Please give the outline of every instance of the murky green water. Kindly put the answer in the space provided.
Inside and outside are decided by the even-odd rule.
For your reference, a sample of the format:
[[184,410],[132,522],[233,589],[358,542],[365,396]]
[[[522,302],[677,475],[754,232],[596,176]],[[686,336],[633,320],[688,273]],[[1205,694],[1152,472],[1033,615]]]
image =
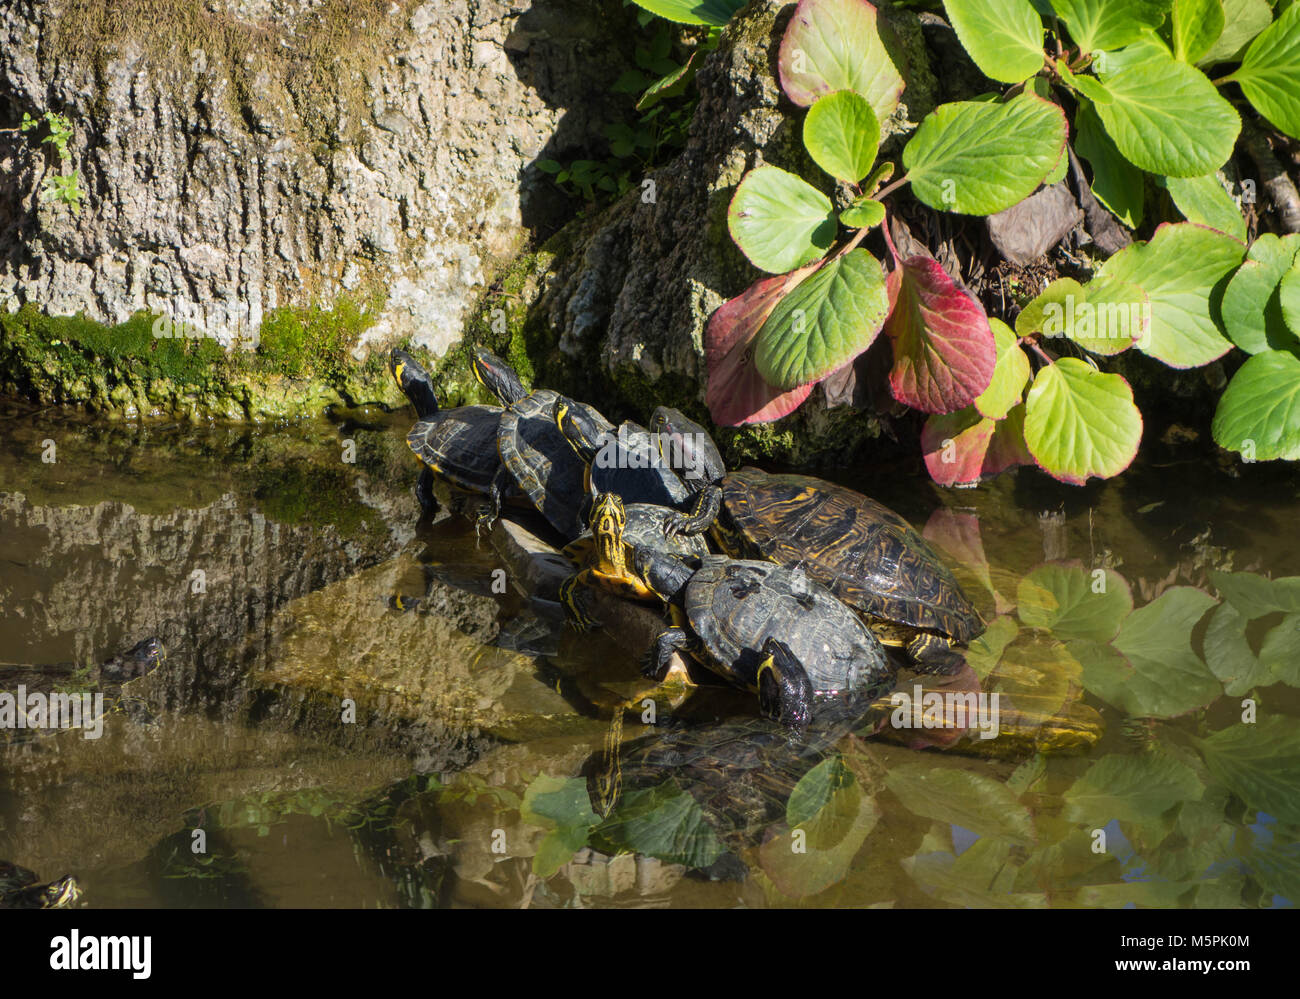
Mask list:
[[[741,905],[1290,906],[1300,895],[1300,591],[1297,479],[1279,468],[1228,469],[1157,447],[1121,481],[1069,490],[1028,472],[975,491],[938,492],[910,469],[857,470],[844,479],[896,508],[947,555],[991,625],[968,659],[983,693],[1000,695],[1000,735],[952,741],[952,731],[857,725],[793,747],[755,718],[753,699],[718,687],[645,689],[635,665],[656,625],[650,612],[612,612],[608,631],[582,637],[562,628],[542,561],[531,569],[503,531],[481,541],[459,517],[420,524],[402,415],[270,430],[118,427],[0,407],[0,662],[94,663],[150,634],[167,644],[168,663],[137,685],[154,721],[112,714],[96,741],[75,732],[0,746],[0,855],[51,877],[75,873],[89,906],[726,906]],[[626,701],[617,784],[605,748],[613,716]]]

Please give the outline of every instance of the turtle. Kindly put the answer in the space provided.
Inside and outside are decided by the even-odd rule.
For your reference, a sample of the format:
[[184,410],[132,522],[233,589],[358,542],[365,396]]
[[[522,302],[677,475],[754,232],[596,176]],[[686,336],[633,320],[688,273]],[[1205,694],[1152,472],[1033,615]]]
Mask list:
[[669,538],[664,532],[665,519],[672,511],[666,507],[642,503],[625,504],[617,493],[605,492],[596,497],[589,520],[589,529],[563,549],[562,555],[584,567],[561,584],[559,594],[570,624],[582,632],[595,627],[596,623],[581,605],[579,595],[583,586],[596,585],[627,599],[656,602],[659,596],[629,567],[636,546],[653,547],[685,559],[700,558],[710,553],[707,544],[701,535],[680,535]]
[[[479,515],[479,530],[491,523],[511,491],[509,475],[502,466],[496,447],[496,434],[504,410],[499,406],[473,405],[441,409],[427,371],[406,351],[395,347],[390,353],[390,368],[392,375],[414,407],[419,418],[407,435],[407,444],[423,465],[415,491],[422,507],[429,514],[436,513],[439,505],[431,487],[436,476],[458,491],[488,497]],[[514,372],[489,368],[480,372],[475,358],[475,375],[487,383],[510,379]]]
[[81,890],[77,880],[70,874],[45,884],[39,884],[37,875],[28,869],[8,861],[0,860],[0,909],[48,909],[69,907],[81,897]]
[[[554,406],[563,397],[549,389],[526,390],[511,366],[480,346],[474,350],[474,372],[504,406],[495,430],[497,455],[510,478],[566,542],[578,537],[586,527],[584,516],[587,495],[583,467],[555,425],[552,415]],[[591,407],[566,399],[565,405],[583,413],[585,417],[601,428],[610,428],[608,421]]]
[[872,697],[892,683],[896,669],[881,644],[858,616],[826,589],[801,571],[761,560],[743,560],[715,555],[703,556],[695,567],[654,547],[636,547],[633,558],[634,572],[669,605],[673,624],[657,636],[642,669],[651,679],[663,679],[674,651],[682,651],[733,684],[758,693],[761,712],[793,729],[804,729],[817,709],[838,699]]
[[26,742],[31,736],[55,734],[68,728],[81,728],[88,739],[107,713],[143,704],[131,691],[133,684],[162,665],[166,659],[165,647],[157,637],[148,637],[102,663],[88,679],[93,689],[69,690],[78,681],[76,665],[20,666],[7,664],[0,668],[0,685],[7,691],[0,694],[0,740],[15,744]]
[[718,546],[733,556],[767,559],[785,566],[798,566],[861,614],[882,643],[905,649],[918,672],[953,673],[965,662],[958,648],[983,633],[985,623],[943,561],[905,520],[884,505],[850,489],[812,476],[768,473],[750,466],[728,473],[716,445],[704,429],[673,408],[658,407],[650,423],[664,458],[701,470],[700,476],[684,480],[697,492],[692,512],[668,517],[668,533],[697,533],[711,529]]
[[586,490],[594,495],[605,492],[616,493],[627,504],[650,504],[673,508],[684,508],[690,501],[692,492],[673,469],[665,464],[648,430],[627,420],[614,433],[612,426],[592,419],[588,413],[560,398],[554,410],[555,424],[584,465]]

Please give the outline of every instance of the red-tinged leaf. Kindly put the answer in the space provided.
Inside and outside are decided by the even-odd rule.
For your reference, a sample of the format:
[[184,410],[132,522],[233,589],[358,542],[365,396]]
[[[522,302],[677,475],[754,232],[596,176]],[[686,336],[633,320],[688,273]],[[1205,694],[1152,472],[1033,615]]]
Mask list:
[[708,378],[706,401],[713,421],[719,425],[733,426],[774,421],[794,411],[807,399],[815,383],[809,383],[783,392],[763,380],[754,363],[752,343],[759,329],[783,296],[821,264],[815,264],[786,274],[762,279],[738,296],[719,307],[709,319],[705,333],[705,349]]
[[1012,467],[1023,465],[1032,465],[1036,463],[1025,442],[1024,434],[1025,406],[1023,402],[1011,409],[1005,418],[997,422],[985,456],[982,476],[986,478],[992,477]]
[[982,417],[972,406],[955,413],[930,415],[921,433],[921,444],[927,469],[937,484],[947,486],[973,485],[979,481],[987,450],[994,431],[994,421]]
[[901,402],[928,413],[951,413],[970,405],[990,385],[996,361],[995,339],[983,308],[973,297],[959,289],[935,260],[916,255],[900,263],[886,278],[893,309],[883,328],[893,343],[895,361],[889,380],[894,397]]
[[983,546],[978,514],[961,512],[945,507],[939,507],[931,515],[922,532],[924,539],[942,552],[956,570],[960,582],[965,583],[966,574],[973,576],[992,596],[996,614],[1006,613],[1016,605],[1002,596],[993,583],[987,558]]

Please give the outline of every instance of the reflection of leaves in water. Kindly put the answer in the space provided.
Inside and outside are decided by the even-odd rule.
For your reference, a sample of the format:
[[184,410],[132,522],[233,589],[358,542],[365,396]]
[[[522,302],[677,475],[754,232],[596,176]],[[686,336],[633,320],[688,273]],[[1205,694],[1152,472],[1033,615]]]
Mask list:
[[1003,784],[986,776],[962,770],[939,768],[923,762],[894,767],[886,778],[886,787],[914,814],[964,827],[982,835],[1002,835],[1017,843],[1028,843],[1034,839],[1033,824],[1029,812],[1012,791]]
[[1100,828],[1113,819],[1141,821],[1159,816],[1181,801],[1200,799],[1203,792],[1202,784],[1191,768],[1171,757],[1159,754],[1109,755],[1097,761],[1064,795],[1067,819]]
[[787,804],[787,817],[790,827],[769,839],[760,849],[759,858],[764,872],[780,892],[791,898],[799,898],[819,893],[844,878],[860,848],[880,817],[874,798],[863,793],[855,778],[838,756],[831,756],[805,775],[795,787]]
[[1212,613],[1204,640],[1204,649],[1207,664],[1216,677],[1224,683],[1225,694],[1239,696],[1258,686],[1267,685],[1273,681],[1268,670],[1258,659],[1252,650],[1246,635],[1248,620],[1232,603],[1223,603]]
[[1293,719],[1273,715],[1255,724],[1238,724],[1196,742],[1211,772],[1249,806],[1291,823],[1300,823],[1300,732]]
[[533,861],[533,870],[539,877],[549,878],[571,859],[576,852],[587,844],[589,832],[600,820],[590,805],[586,779],[580,777],[564,779],[541,775],[532,781],[524,794],[520,808],[521,818],[535,825],[552,828],[540,845]]
[[1265,635],[1261,647],[1259,659],[1270,678],[1267,682],[1280,681],[1300,688],[1300,613],[1289,613]]
[[903,861],[903,866],[915,881],[931,895],[956,905],[980,908],[1045,908],[1048,904],[1048,896],[1039,892],[1015,891],[1015,880],[1019,869],[1010,861],[1015,844],[1000,836],[979,839],[959,856],[944,852],[922,853]]
[[1289,577],[1272,580],[1253,572],[1223,572],[1211,571],[1210,580],[1222,598],[1235,607],[1244,617],[1251,618],[1274,612],[1292,613],[1300,611],[1300,577]]
[[1006,648],[1017,636],[1019,629],[1014,619],[1008,616],[1001,616],[993,620],[982,635],[971,642],[967,650],[966,659],[981,680],[985,679],[996,666]]
[[1025,626],[1049,630],[1060,640],[1083,639],[1106,642],[1114,638],[1133,607],[1131,591],[1122,576],[1110,569],[1103,570],[1104,580],[1097,580],[1077,563],[1054,563],[1038,567],[1021,580],[1018,590],[1018,615]]
[[609,853],[625,849],[695,868],[709,867],[724,853],[724,848],[696,800],[671,778],[655,787],[628,791],[623,794],[613,812],[594,832],[593,840]]

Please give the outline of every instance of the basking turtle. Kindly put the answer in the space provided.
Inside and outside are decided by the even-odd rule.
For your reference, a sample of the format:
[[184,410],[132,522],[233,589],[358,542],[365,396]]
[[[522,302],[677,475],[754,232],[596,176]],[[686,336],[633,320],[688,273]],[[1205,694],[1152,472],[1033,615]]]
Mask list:
[[81,890],[75,878],[67,875],[46,884],[38,884],[37,874],[9,861],[0,861],[0,909],[46,909],[70,907],[81,896]]
[[586,489],[593,494],[609,492],[618,494],[626,504],[638,503],[674,507],[683,506],[690,501],[691,491],[673,469],[665,464],[649,432],[635,423],[624,422],[615,433],[607,422],[603,425],[581,409],[561,398],[554,410],[555,424],[583,463]]
[[953,672],[964,660],[954,646],[965,644],[983,632],[985,624],[946,565],[906,521],[878,502],[842,486],[808,476],[770,474],[751,467],[727,474],[718,448],[703,428],[673,408],[659,407],[650,423],[665,459],[702,470],[702,476],[685,480],[698,494],[692,513],[670,517],[669,533],[698,533],[711,529],[720,548],[736,556],[768,559],[784,566],[798,566],[861,614],[883,643],[904,648],[922,672]]
[[616,493],[602,493],[596,498],[589,521],[591,527],[563,550],[563,555],[585,567],[561,584],[560,597],[570,623],[581,632],[597,625],[581,605],[579,595],[583,586],[598,586],[623,597],[641,601],[658,601],[658,596],[629,566],[637,546],[661,550],[685,559],[697,559],[710,553],[702,536],[682,535],[670,538],[664,532],[666,518],[673,511],[661,506],[635,503],[626,505]]
[[[497,406],[474,405],[440,409],[429,374],[408,352],[395,347],[390,354],[390,372],[415,408],[419,419],[407,435],[407,444],[423,464],[416,493],[423,509],[432,515],[439,507],[432,486],[435,475],[458,491],[488,497],[478,522],[481,529],[494,520],[502,502],[510,493],[510,480],[501,463],[496,449],[496,436],[503,410]],[[490,368],[480,371],[477,357],[474,363],[475,374],[485,383],[508,382],[514,372]]]
[[49,735],[71,728],[80,728],[89,739],[107,713],[143,704],[133,693],[133,684],[165,663],[165,650],[158,638],[150,637],[104,662],[85,681],[89,689],[83,685],[74,665],[28,666],[0,665],[0,740],[17,745],[39,735]]
[[738,560],[712,555],[700,559],[698,568],[654,548],[635,548],[634,571],[670,606],[675,624],[660,634],[648,657],[645,672],[652,679],[662,679],[674,651],[684,652],[732,683],[758,693],[762,712],[792,728],[805,728],[815,711],[839,698],[873,697],[893,680],[895,670],[880,643],[856,615],[828,590],[798,570],[760,561]]
[[[509,476],[567,542],[579,536],[586,526],[583,518],[586,495],[583,467],[559,432],[552,417],[553,408],[562,397],[550,389],[525,390],[516,373],[504,361],[482,348],[475,348],[474,372],[498,398],[504,407],[495,429],[497,453]],[[596,425],[606,429],[611,426],[599,413],[584,404],[565,401]]]

